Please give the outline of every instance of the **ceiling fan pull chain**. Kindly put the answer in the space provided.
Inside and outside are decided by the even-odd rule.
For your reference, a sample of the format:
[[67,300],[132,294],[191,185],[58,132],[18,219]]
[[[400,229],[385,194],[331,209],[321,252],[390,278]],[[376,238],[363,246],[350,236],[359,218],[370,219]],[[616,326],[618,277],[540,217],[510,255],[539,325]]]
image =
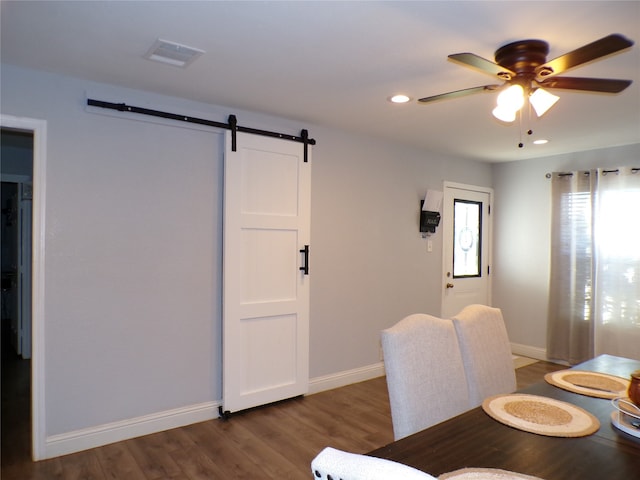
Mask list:
[[522,139],[522,128],[523,130],[522,121],[522,111],[520,111],[519,113],[518,111],[519,123],[519,141],[520,139],[518,146],[519,148],[523,148],[524,146]]

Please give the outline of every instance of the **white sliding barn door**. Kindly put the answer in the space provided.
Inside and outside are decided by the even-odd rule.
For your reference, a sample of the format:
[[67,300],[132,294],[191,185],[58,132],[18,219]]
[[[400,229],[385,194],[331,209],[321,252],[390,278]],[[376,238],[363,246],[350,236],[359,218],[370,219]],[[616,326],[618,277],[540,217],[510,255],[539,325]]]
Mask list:
[[303,143],[237,132],[237,152],[231,151],[231,132],[227,131],[225,144],[223,346],[223,412],[229,413],[304,394],[308,390],[309,323],[309,277],[304,270],[309,259],[304,251],[310,240],[310,178],[311,146],[308,153],[308,162],[304,162]]

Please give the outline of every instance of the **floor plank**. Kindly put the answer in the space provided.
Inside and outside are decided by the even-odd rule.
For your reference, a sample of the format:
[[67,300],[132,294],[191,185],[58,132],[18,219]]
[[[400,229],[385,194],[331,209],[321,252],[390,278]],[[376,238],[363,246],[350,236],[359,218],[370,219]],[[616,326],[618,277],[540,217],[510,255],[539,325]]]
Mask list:
[[[393,441],[393,436],[386,379],[382,377],[305,397],[300,397],[232,415],[229,420],[217,419],[129,440],[37,463],[31,462],[28,452],[29,426],[28,408],[12,406],[5,394],[10,388],[11,375],[3,360],[2,461],[1,476],[3,480],[104,480],[109,479],[146,480],[210,480],[215,478],[236,479],[311,479],[310,461],[327,445],[362,454]],[[516,369],[518,389],[541,380],[545,373],[567,367],[546,362],[538,362]],[[15,379],[23,390],[15,398],[29,398],[28,381]]]
[[174,478],[182,474],[182,470],[169,454],[168,456],[163,440],[163,436],[157,434],[153,434],[140,438],[135,438],[125,442],[131,454],[148,480],[156,480],[168,478]]
[[95,449],[98,460],[106,478],[122,479],[135,478],[147,478],[142,469],[129,450],[127,442],[125,441],[111,444]]
[[527,366],[517,369],[516,368],[517,388],[522,389],[536,382],[543,380],[545,374],[551,372],[568,368],[567,366],[554,363],[540,361]]
[[67,480],[101,480],[106,478],[94,449],[89,451],[80,452],[67,460],[63,460],[64,471],[61,477]]

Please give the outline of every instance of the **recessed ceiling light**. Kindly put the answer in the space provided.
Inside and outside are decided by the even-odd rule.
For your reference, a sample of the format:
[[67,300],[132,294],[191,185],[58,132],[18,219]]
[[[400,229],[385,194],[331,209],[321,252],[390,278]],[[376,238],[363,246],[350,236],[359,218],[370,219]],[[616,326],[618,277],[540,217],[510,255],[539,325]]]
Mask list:
[[533,141],[533,144],[538,145],[542,145],[548,143],[548,140],[546,139],[538,139]]
[[410,101],[412,99],[408,96],[403,94],[398,94],[393,96],[392,96],[388,99],[393,103],[406,103]]
[[206,51],[169,41],[158,39],[144,56],[144,58],[176,66],[185,68],[202,55]]

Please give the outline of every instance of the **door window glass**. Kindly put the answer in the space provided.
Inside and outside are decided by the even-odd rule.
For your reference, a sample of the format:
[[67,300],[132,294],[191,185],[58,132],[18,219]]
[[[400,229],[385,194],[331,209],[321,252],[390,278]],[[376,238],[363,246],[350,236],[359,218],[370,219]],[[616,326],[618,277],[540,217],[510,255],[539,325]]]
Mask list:
[[453,264],[453,278],[466,277],[481,277],[481,249],[482,227],[482,202],[454,199],[454,241]]

